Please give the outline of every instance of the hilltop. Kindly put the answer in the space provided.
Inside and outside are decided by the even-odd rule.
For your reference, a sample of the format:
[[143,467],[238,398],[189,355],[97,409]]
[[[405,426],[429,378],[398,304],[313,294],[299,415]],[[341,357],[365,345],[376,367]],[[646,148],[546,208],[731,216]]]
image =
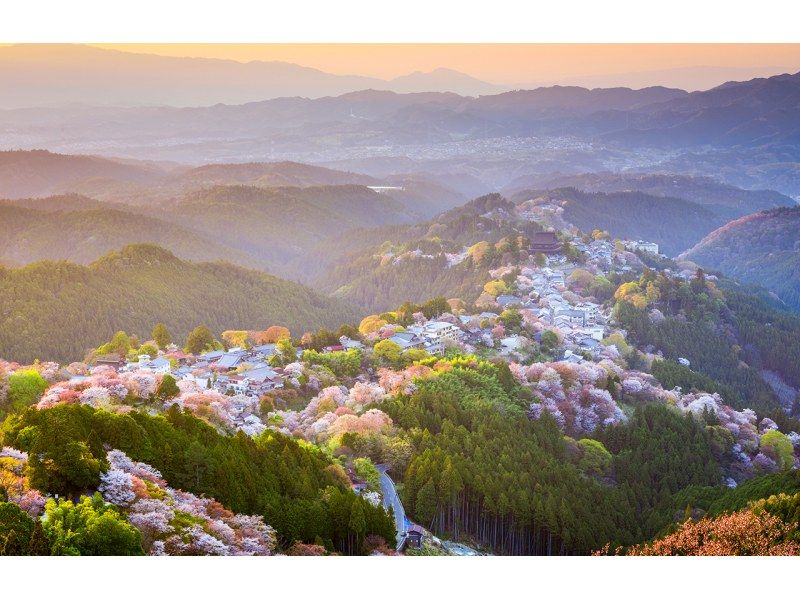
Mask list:
[[674,255],[691,246],[715,228],[728,220],[704,206],[686,200],[673,197],[662,197],[636,191],[610,192],[586,192],[571,188],[561,188],[547,191],[530,190],[518,192],[512,199],[520,204],[530,200],[547,202],[559,205],[563,210],[563,218],[584,231],[596,229],[606,230],[618,238],[637,239],[647,239],[658,243],[662,252],[668,255]]
[[690,249],[682,254],[681,258],[693,261],[707,268],[720,271],[741,281],[762,286],[772,291],[787,304],[800,310],[800,207],[769,210],[737,219],[715,230]]
[[522,188],[532,188],[549,189],[571,187],[590,193],[602,192],[613,193],[637,191],[653,196],[683,199],[703,206],[721,215],[734,217],[783,206],[794,206],[795,202],[789,197],[776,191],[768,190],[749,190],[722,183],[710,177],[702,176],[694,176],[672,173],[593,172],[571,175],[558,174],[545,176],[532,175],[519,178],[509,184],[507,189],[516,191]]
[[203,323],[218,334],[224,330],[244,326],[253,328],[278,322],[296,333],[325,326],[334,327],[358,317],[358,310],[336,300],[327,298],[302,285],[226,263],[194,263],[181,260],[167,250],[154,245],[130,245],[120,251],[110,253],[86,267],[66,262],[41,261],[18,269],[0,269],[0,346],[5,357],[16,360],[51,359],[66,362],[81,358],[88,349],[102,342],[118,330],[125,330],[146,338],[156,321],[164,321],[178,338],[183,338],[197,325]]
[[131,211],[121,204],[108,204],[77,195],[67,195],[38,199],[0,202],[0,258],[11,263],[22,264],[44,260],[66,260],[81,264],[88,264],[110,251],[135,243],[152,243],[160,245],[182,258],[198,261],[224,260],[251,267],[259,267],[259,261],[245,253],[226,246],[215,239],[173,223]]

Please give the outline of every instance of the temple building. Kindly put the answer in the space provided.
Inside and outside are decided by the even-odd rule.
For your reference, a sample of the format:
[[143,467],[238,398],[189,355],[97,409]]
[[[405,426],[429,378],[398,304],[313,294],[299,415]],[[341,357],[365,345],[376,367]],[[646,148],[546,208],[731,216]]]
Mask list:
[[531,244],[530,250],[534,253],[552,254],[561,251],[562,245],[558,239],[555,232],[549,231],[547,232],[538,232],[534,234]]

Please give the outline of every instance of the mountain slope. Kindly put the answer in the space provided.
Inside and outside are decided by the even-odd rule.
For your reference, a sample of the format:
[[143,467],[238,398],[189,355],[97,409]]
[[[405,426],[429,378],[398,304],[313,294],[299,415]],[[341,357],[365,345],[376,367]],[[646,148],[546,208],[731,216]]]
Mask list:
[[635,142],[669,146],[704,145],[753,147],[774,144],[795,149],[800,138],[800,121],[797,116],[800,109],[800,73],[786,74],[740,82],[729,82],[706,91],[696,92],[664,102],[658,102],[631,112],[628,127],[621,131],[610,134],[610,138],[620,141]]
[[[518,257],[525,249],[516,245],[519,239],[541,230],[538,224],[514,219],[514,204],[497,194],[490,194],[475,199],[462,206],[450,210],[427,222],[401,227],[386,227],[360,232],[353,240],[342,239],[337,242],[339,254],[315,281],[315,285],[334,296],[362,306],[373,312],[394,308],[407,301],[421,303],[434,296],[459,297],[470,303],[478,298],[489,268],[500,266],[513,256]],[[468,257],[467,248],[482,241],[487,247],[494,245],[491,258]]]
[[8,198],[12,199],[50,195],[61,192],[67,187],[82,180],[96,178],[104,178],[131,183],[141,183],[152,182],[163,176],[165,170],[153,164],[125,162],[93,156],[57,154],[42,150],[31,151],[0,151],[0,198]]
[[727,216],[721,216],[700,205],[682,199],[667,197],[659,197],[639,192],[589,193],[570,188],[541,191],[522,191],[512,198],[520,203],[533,198],[545,197],[564,208],[563,219],[588,233],[594,229],[606,230],[616,237],[624,239],[643,239],[659,243],[660,251],[668,255],[675,255],[691,246],[708,233],[728,220]]
[[[52,104],[55,97],[60,102],[93,102],[103,104],[132,105],[162,104],[185,106],[223,102],[244,102],[279,96],[301,96],[318,97],[371,87],[384,83],[378,78],[333,75],[319,70],[285,62],[254,61],[246,63],[229,60],[162,56],[105,49],[83,45],[24,44],[0,48],[0,76],[14,93],[4,94],[3,107],[11,107]],[[52,59],[57,54],[59,58],[59,69],[52,69]]]
[[680,256],[708,268],[717,270],[748,283],[757,284],[773,291],[786,303],[796,309],[800,309],[800,207],[771,210],[743,217],[718,228]]
[[595,172],[572,175],[529,176],[520,178],[509,184],[509,189],[522,188],[548,188],[573,187],[586,192],[615,192],[638,191],[655,196],[680,198],[703,206],[722,215],[739,216],[771,208],[797,205],[791,198],[776,191],[766,190],[746,190],[719,182],[709,177],[689,176],[680,174]]
[[398,201],[362,186],[344,185],[340,186],[262,188],[241,186],[219,186],[192,192],[176,203],[167,206],[155,214],[209,236],[220,239],[228,246],[257,258],[271,271],[295,278],[320,265],[306,263],[304,259],[309,250],[337,236],[357,228],[412,222],[412,217]]
[[118,252],[110,253],[87,267],[64,262],[38,262],[19,269],[0,269],[0,354],[6,359],[29,362],[35,359],[51,359],[63,362],[82,358],[86,350],[108,339],[116,330],[125,330],[147,339],[155,322],[164,322],[178,341],[182,340],[198,324],[206,324],[216,333],[232,328],[264,328],[274,324],[286,325],[295,334],[325,326],[332,328],[358,319],[360,312],[350,306],[322,296],[301,285],[224,263],[191,263],[180,260],[168,251],[153,245],[131,245]]
[[180,257],[197,261],[224,260],[256,268],[260,263],[251,256],[215,241],[213,236],[205,236],[175,224],[144,215],[130,212],[80,196],[52,196],[38,200],[22,200],[0,203],[0,258],[13,263],[22,264],[43,260],[64,260],[84,264],[88,264],[110,251],[132,243],[155,243],[163,246]]
[[235,184],[268,187],[340,185],[380,185],[381,181],[368,176],[301,163],[284,161],[276,162],[223,164],[209,164],[185,171],[165,182],[167,186],[175,185],[182,189],[193,189],[218,185],[230,185]]

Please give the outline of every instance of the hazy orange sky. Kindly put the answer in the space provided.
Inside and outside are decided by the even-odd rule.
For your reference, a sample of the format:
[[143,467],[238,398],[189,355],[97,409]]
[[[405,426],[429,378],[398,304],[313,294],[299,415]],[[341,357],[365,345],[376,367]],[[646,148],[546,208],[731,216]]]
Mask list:
[[547,82],[610,75],[702,67],[718,67],[745,72],[753,71],[753,76],[775,73],[775,68],[800,72],[800,44],[479,44],[280,44],[94,44],[99,46],[127,51],[169,55],[233,59],[238,61],[271,60],[291,62],[338,74],[354,74],[390,78],[418,70],[427,71],[440,67],[452,68],[493,83],[505,84]]

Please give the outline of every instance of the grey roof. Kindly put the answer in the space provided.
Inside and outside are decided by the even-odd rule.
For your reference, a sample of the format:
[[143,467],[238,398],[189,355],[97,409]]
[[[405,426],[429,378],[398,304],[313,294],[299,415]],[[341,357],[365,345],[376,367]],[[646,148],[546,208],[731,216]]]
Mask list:
[[155,369],[156,368],[160,368],[165,366],[170,367],[171,365],[170,361],[163,357],[158,357],[151,360],[145,364],[146,367]]
[[511,295],[500,295],[495,299],[499,306],[503,306],[515,304],[521,304],[521,299],[515,296]]
[[262,382],[266,380],[273,380],[278,377],[278,374],[270,367],[265,366],[243,372],[241,375],[244,379],[258,382]]
[[234,368],[240,363],[242,359],[242,355],[234,353],[234,354],[229,353],[224,355],[219,359],[218,364],[219,367],[228,368]]

